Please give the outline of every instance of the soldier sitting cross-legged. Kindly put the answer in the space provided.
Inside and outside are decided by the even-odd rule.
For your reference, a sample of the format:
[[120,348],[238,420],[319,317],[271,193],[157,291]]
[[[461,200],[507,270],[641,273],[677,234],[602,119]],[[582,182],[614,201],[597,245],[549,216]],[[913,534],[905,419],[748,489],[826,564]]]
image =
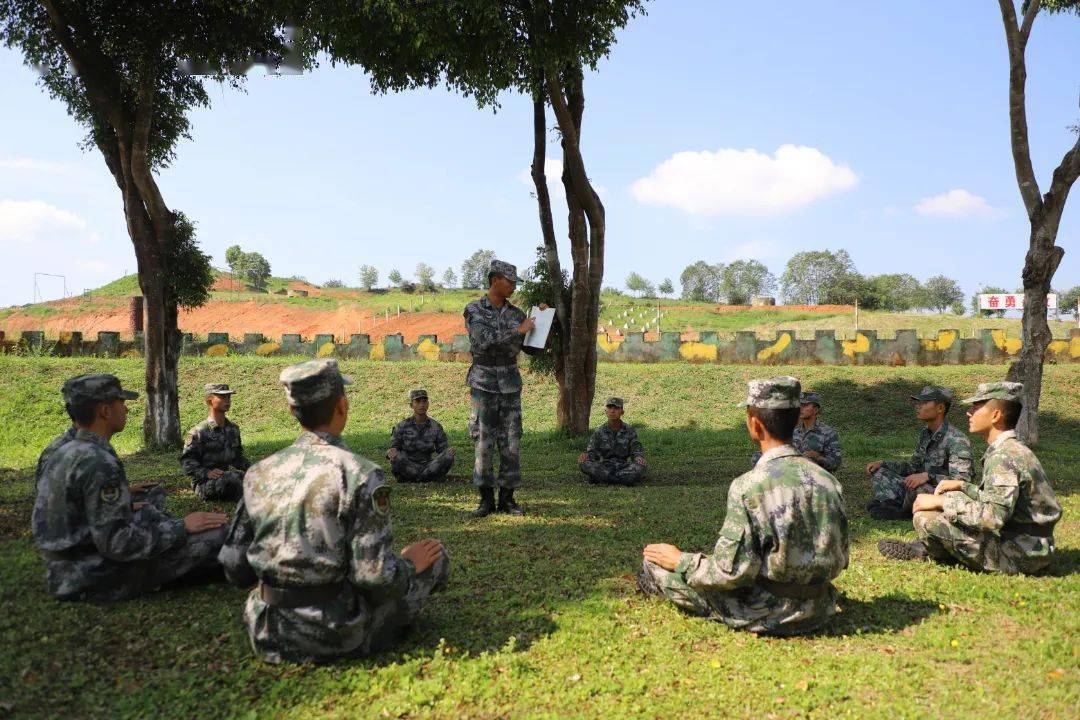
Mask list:
[[610,397],[605,408],[608,421],[597,429],[591,437],[586,451],[579,456],[580,467],[590,483],[600,483],[626,485],[634,485],[645,475],[646,465],[643,447],[633,427],[621,421],[624,410],[624,401],[619,397]]
[[392,431],[391,441],[386,456],[391,462],[391,471],[397,479],[403,482],[443,481],[454,463],[455,451],[449,444],[447,436],[441,424],[428,416],[429,399],[426,389],[410,390],[409,397],[413,415],[399,422]]

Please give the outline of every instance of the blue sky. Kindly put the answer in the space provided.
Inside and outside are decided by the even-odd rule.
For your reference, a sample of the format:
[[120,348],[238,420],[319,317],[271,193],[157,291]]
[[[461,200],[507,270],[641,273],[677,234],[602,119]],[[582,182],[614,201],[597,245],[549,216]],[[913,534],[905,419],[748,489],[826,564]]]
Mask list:
[[[805,249],[847,249],[862,273],[909,272],[922,279],[939,273],[957,278],[968,293],[983,284],[1017,287],[1029,231],[1016,186],[1008,140],[1006,49],[997,3],[985,1],[885,3],[730,3],[660,0],[621,33],[610,57],[587,79],[583,147],[589,174],[600,188],[609,218],[605,285],[621,286],[631,270],[658,282],[698,259],[717,262],[756,257],[779,276],[789,255]],[[495,114],[444,90],[373,96],[361,71],[325,65],[307,76],[267,77],[255,70],[245,94],[214,86],[212,108],[192,113],[193,140],[179,145],[176,163],[158,176],[166,202],[196,220],[201,246],[223,267],[225,247],[235,244],[266,255],[276,274],[355,283],[359,264],[411,274],[419,261],[442,271],[482,247],[520,265],[531,264],[540,236],[536,207],[524,172],[531,159],[531,105],[527,98],[508,94]],[[78,149],[84,133],[35,83],[36,76],[14,51],[0,51],[0,231],[7,282],[0,284],[0,306],[32,301],[34,271],[64,274],[71,293],[100,284],[136,267],[117,189],[98,153]],[[1067,128],[1080,121],[1080,18],[1041,16],[1028,49],[1028,107],[1034,162],[1044,192],[1052,169],[1076,138]],[[1080,283],[1080,190],[1074,192],[1057,240],[1067,251],[1054,285],[1062,289]],[[63,293],[59,280],[42,279],[39,285],[47,299]]]

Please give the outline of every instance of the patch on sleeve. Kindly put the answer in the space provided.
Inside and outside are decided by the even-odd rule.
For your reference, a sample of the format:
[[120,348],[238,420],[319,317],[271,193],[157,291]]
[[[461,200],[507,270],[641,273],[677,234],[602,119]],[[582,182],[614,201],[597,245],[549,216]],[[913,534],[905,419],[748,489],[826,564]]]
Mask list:
[[390,508],[390,498],[391,488],[386,485],[381,485],[374,490],[372,494],[372,504],[374,511],[379,515],[388,516]]
[[113,504],[119,501],[122,493],[119,485],[113,484],[103,486],[100,492],[100,497],[103,503]]

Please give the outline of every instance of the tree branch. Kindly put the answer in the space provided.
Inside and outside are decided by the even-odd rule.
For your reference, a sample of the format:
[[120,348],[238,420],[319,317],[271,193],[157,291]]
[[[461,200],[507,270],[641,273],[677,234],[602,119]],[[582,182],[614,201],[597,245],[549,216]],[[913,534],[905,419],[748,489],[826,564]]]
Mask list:
[[1022,44],[1021,49],[1026,51],[1026,45],[1031,33],[1033,24],[1041,6],[1041,0],[1030,0],[1028,7],[1024,14],[1023,20],[1019,32],[1019,38]]
[[604,223],[604,209],[593,189],[586,173],[579,143],[579,134],[576,128],[561,85],[554,72],[547,70],[546,75],[548,97],[563,137],[564,154],[567,162],[567,169],[573,186],[574,192],[586,213],[591,226],[602,227]]
[[154,226],[156,238],[159,244],[164,242],[171,228],[172,218],[151,172],[148,151],[154,107],[154,80],[155,74],[151,68],[140,68],[134,128],[132,135],[131,169],[132,177],[143,201],[149,212]]
[[540,219],[549,274],[555,287],[555,295],[554,300],[557,320],[568,341],[570,330],[570,316],[567,310],[567,301],[563,287],[562,272],[553,222],[549,189],[545,172],[546,154],[546,104],[541,81],[533,99],[533,131],[534,150],[531,168],[531,174],[537,194]]
[[[1026,38],[1022,39],[1018,28],[1013,0],[999,0],[1008,48],[1010,63],[1009,101],[1011,145],[1018,186],[1030,220],[1034,219],[1042,209],[1042,198],[1031,161],[1026,114],[1026,68],[1024,55]],[[1025,14],[1025,25],[1030,33],[1030,24],[1038,10],[1037,0],[1028,8],[1030,19]]]

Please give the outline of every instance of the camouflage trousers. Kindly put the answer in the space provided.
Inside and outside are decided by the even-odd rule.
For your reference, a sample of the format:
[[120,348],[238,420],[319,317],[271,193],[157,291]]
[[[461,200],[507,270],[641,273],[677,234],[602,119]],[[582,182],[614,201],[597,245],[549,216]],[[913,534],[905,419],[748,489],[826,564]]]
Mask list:
[[[471,388],[471,411],[469,423],[469,433],[475,444],[475,457],[473,475],[473,484],[482,488],[500,487],[510,489],[516,488],[521,484],[520,461],[520,450],[522,434],[521,393],[490,393]],[[493,462],[496,448],[500,458],[498,476],[495,475]]]
[[1054,543],[1052,538],[1042,538],[1025,535],[1001,536],[990,532],[971,529],[949,522],[940,511],[925,511],[914,514],[914,527],[919,538],[925,543],[930,554],[937,561],[951,564],[957,562],[973,570],[1009,574],[1037,574],[1049,565],[1054,555]]
[[633,460],[618,460],[614,459],[602,460],[594,460],[588,459],[580,463],[579,467],[587,477],[590,483],[614,484],[630,486],[635,485],[644,477],[646,468]]
[[144,503],[153,506],[156,510],[164,512],[166,500],[166,495],[164,489],[159,485],[155,484],[151,484],[146,486],[140,486],[132,487],[131,491],[132,501],[133,505]]
[[[60,599],[86,600],[98,602],[110,602],[124,600],[150,593],[171,582],[215,574],[221,567],[217,557],[226,537],[227,527],[223,527],[193,535],[188,535],[186,544],[151,559],[128,562],[116,562],[96,554],[86,555],[76,559],[45,557],[49,592]],[[141,515],[148,517],[161,512],[151,505],[136,511],[136,522]]]
[[933,493],[936,486],[926,483],[909,492],[905,485],[905,478],[895,471],[883,466],[871,475],[871,499],[867,507],[874,506],[885,507],[904,511],[910,513],[916,496],[921,493]]
[[208,501],[214,500],[237,501],[243,496],[243,482],[244,472],[231,468],[224,471],[222,475],[215,479],[207,478],[201,481],[193,481],[193,488],[196,494],[201,500]]
[[401,482],[415,482],[438,481],[444,480],[452,466],[455,458],[448,449],[426,461],[414,461],[406,457],[404,453],[399,453],[397,457],[391,460],[391,470],[394,476]]
[[434,565],[412,579],[403,597],[373,605],[354,587],[347,583],[337,598],[326,604],[294,608],[273,607],[264,603],[257,586],[248,596],[244,612],[245,622],[253,650],[258,657],[269,663],[294,662],[325,662],[343,658],[363,657],[392,646],[418,618],[424,604],[431,594],[444,588],[449,576],[449,556],[444,552]]
[[830,620],[837,613],[837,597],[835,588],[831,586],[826,594],[819,598],[802,600],[779,597],[757,586],[744,587],[714,596],[712,602],[688,584],[682,574],[668,571],[648,561],[643,561],[643,568],[637,579],[639,588],[647,594],[663,597],[687,613],[692,615],[720,621],[732,629],[777,636],[787,636],[804,634],[814,631]]

